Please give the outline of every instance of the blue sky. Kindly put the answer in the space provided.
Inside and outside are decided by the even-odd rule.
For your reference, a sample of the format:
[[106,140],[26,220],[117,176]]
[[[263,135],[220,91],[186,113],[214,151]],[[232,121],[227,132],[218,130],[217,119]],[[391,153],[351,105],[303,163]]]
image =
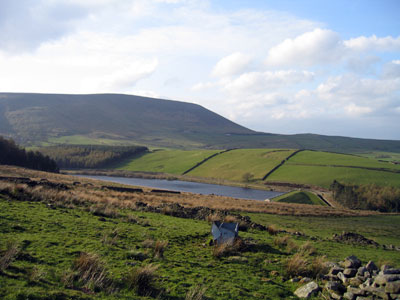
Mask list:
[[400,17],[400,1],[316,1],[283,1],[135,0],[2,0],[0,4],[0,92],[100,93],[125,93],[197,103],[249,128],[260,131],[286,134],[311,133],[384,139],[400,139]]

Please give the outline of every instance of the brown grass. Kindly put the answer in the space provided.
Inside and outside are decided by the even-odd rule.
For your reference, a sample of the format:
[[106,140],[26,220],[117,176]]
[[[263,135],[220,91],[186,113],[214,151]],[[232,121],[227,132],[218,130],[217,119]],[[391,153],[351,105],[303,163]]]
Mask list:
[[291,239],[291,237],[287,235],[283,236],[277,237],[274,238],[274,245],[282,249],[287,247],[288,244]]
[[11,241],[7,241],[6,249],[0,258],[0,272],[5,270],[7,269],[18,254],[20,250],[19,244],[17,242]]
[[100,258],[97,254],[89,253],[81,253],[79,257],[75,261],[71,270],[64,275],[62,280],[67,287],[83,286],[84,287],[91,290],[98,291],[107,289],[111,287],[111,281],[108,277],[108,273],[103,263]]
[[155,243],[153,239],[147,239],[142,242],[142,246],[145,248],[153,248]]
[[302,254],[298,253],[296,253],[286,261],[286,267],[285,272],[286,270],[286,275],[291,278],[293,277],[300,276],[305,276],[309,274],[309,270],[308,263],[306,259]]
[[310,241],[307,241],[298,248],[298,251],[304,255],[312,255],[316,254],[316,250],[315,248]]
[[134,269],[127,275],[126,279],[126,283],[129,288],[135,290],[136,293],[141,296],[148,296],[153,295],[156,289],[156,281],[158,277],[156,273],[158,266],[149,265],[139,268]]
[[314,258],[310,266],[310,272],[312,277],[317,278],[322,277],[320,276],[326,275],[329,271],[329,267],[327,259],[325,256],[319,256]]
[[236,237],[233,243],[224,243],[216,244],[213,249],[213,256],[217,258],[219,258],[236,254],[245,248],[245,244],[243,240],[239,237]]
[[197,286],[194,286],[188,291],[186,295],[185,300],[201,300],[206,299],[205,296],[204,296],[207,289],[204,287],[200,285],[195,285]]
[[276,225],[272,224],[268,226],[267,227],[267,232],[271,235],[275,235],[279,233],[279,230]]
[[[135,209],[137,201],[143,202],[151,206],[159,206],[164,203],[178,203],[183,206],[190,207],[197,207],[202,206],[217,210],[229,210],[245,212],[256,212],[276,214],[302,216],[365,216],[380,213],[367,211],[358,211],[321,206],[316,209],[314,205],[266,202],[262,201],[237,199],[212,195],[200,195],[187,193],[175,194],[163,194],[151,193],[149,188],[143,188],[144,193],[120,192],[100,189],[102,185],[107,185],[124,186],[119,184],[106,183],[99,181],[58,174],[30,170],[16,167],[4,166],[0,166],[0,176],[14,176],[27,177],[38,180],[44,178],[51,182],[58,183],[62,183],[67,185],[71,188],[67,190],[62,190],[52,189],[45,186],[39,186],[35,188],[27,187],[23,187],[23,193],[27,193],[29,197],[50,203],[66,207],[72,207],[75,205],[83,205],[87,206],[98,205],[94,211],[101,207],[102,212],[112,217],[119,208],[124,208]],[[82,185],[72,185],[76,181],[82,182]],[[12,182],[8,187],[16,186]]]
[[164,253],[168,245],[168,241],[161,241],[157,240],[154,246],[154,258],[159,259],[165,258],[164,257]]

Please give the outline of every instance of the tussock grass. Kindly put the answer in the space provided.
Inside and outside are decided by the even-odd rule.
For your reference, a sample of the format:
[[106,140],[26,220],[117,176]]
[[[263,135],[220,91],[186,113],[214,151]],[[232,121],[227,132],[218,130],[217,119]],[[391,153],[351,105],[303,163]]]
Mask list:
[[194,286],[188,291],[186,295],[185,300],[201,300],[206,299],[205,296],[204,296],[207,289],[206,287],[199,285],[195,285],[197,286]]
[[154,258],[159,259],[165,258],[164,257],[164,253],[168,245],[168,241],[161,241],[157,240],[154,246]]
[[1,254],[0,261],[0,272],[1,272],[7,269],[16,257],[20,251],[20,247],[18,242],[14,241],[7,241],[5,252]]
[[62,280],[65,286],[72,288],[79,287],[83,287],[95,291],[107,290],[111,287],[112,283],[108,276],[108,272],[104,264],[99,255],[92,253],[81,253],[79,257],[75,260],[72,268],[64,274]]
[[236,254],[245,248],[245,244],[243,240],[239,237],[238,237],[232,242],[234,243],[224,243],[216,244],[213,249],[212,253],[214,257],[219,258]]
[[286,261],[285,269],[286,273],[287,276],[291,278],[293,277],[300,276],[307,276],[309,273],[309,268],[308,263],[305,257],[300,253],[296,253]]
[[267,232],[271,235],[277,235],[279,232],[279,230],[276,225],[272,224],[268,226],[267,227]]
[[134,290],[138,295],[143,296],[147,296],[154,295],[156,288],[156,284],[158,277],[157,272],[158,266],[150,264],[143,267],[133,269],[126,277],[126,283],[129,288]]

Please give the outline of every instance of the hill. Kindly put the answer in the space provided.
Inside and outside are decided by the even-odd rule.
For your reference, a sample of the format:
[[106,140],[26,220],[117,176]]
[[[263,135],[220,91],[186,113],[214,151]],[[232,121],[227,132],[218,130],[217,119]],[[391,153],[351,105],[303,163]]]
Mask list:
[[354,152],[379,151],[400,153],[400,141],[362,139],[343,137],[326,136],[310,134],[285,135],[256,132],[239,125],[199,105],[183,102],[117,94],[102,94],[80,95],[12,93],[0,93],[0,134],[13,138],[24,145],[84,144],[139,145],[187,149],[270,148],[303,149],[325,150],[340,152]]

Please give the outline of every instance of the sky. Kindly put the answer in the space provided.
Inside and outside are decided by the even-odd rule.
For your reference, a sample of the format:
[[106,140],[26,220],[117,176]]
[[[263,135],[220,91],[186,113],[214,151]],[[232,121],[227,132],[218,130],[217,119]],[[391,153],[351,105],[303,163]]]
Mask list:
[[339,0],[335,1],[307,0],[81,0],[0,0],[0,92],[70,93],[75,94],[106,93],[122,93],[197,103],[233,121],[256,131],[285,134],[308,133],[382,139],[400,140],[400,17],[400,0]]

